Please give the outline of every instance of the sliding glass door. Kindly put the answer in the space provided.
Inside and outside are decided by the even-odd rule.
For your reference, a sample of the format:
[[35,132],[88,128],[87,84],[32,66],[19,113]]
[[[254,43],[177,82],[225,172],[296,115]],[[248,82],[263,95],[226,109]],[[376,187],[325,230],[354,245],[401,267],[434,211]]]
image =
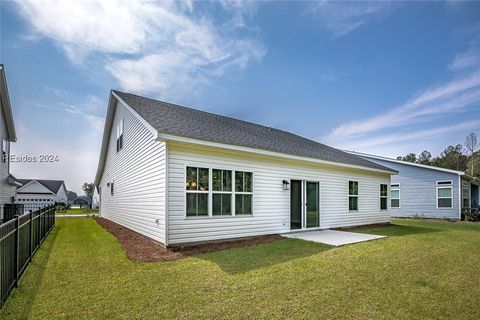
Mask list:
[[303,210],[302,205],[302,180],[291,180],[290,197],[290,218],[291,230],[302,229],[302,214]]
[[319,183],[315,182],[298,180],[290,180],[290,222],[291,230],[295,230],[309,228],[317,228],[320,226],[319,211]]
[[306,227],[308,228],[319,227],[319,182],[311,182],[307,181],[306,184]]

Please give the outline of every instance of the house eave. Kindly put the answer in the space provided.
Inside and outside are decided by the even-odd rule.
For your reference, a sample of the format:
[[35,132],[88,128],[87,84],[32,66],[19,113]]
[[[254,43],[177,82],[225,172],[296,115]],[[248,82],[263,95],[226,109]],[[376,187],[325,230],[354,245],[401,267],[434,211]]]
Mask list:
[[427,165],[415,163],[413,163],[405,161],[393,159],[381,156],[358,152],[346,150],[342,150],[342,151],[355,155],[367,158],[375,159],[395,163],[412,166],[423,168],[427,169],[441,171],[456,174],[461,176],[466,175],[465,172],[461,171],[443,168]]
[[16,133],[11,106],[9,96],[6,78],[4,70],[4,66],[0,64],[0,100],[1,98],[2,111],[5,117],[8,136],[8,141],[13,142],[17,141]]

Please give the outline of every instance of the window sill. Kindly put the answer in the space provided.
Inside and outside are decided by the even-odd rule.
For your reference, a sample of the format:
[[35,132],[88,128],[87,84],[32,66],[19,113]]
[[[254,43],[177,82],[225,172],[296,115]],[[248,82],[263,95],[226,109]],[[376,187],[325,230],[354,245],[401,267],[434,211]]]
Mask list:
[[236,216],[230,215],[225,215],[205,216],[189,216],[185,217],[185,220],[192,220],[217,219],[232,219],[239,218],[252,217],[253,219],[253,214],[244,214],[240,215],[234,215]]

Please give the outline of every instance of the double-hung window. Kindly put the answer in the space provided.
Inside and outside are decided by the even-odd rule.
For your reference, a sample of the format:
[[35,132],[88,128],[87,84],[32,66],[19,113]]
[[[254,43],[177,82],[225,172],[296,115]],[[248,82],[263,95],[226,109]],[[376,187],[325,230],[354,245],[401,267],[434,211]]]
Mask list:
[[388,194],[388,188],[387,184],[381,184],[380,187],[380,210],[387,210]]
[[123,147],[123,138],[124,126],[124,122],[122,118],[117,125],[116,132],[116,149],[118,153]]
[[470,206],[470,193],[469,182],[465,181],[463,181],[462,184],[462,207],[465,208],[469,208]]
[[391,187],[391,207],[394,208],[400,208],[400,185],[398,184],[392,184]]
[[209,168],[190,167],[186,167],[186,212],[187,216],[208,216],[208,206],[209,184]]
[[252,187],[252,172],[235,171],[235,215],[248,215],[252,214],[252,196],[253,192]]
[[228,170],[213,169],[212,172],[213,204],[212,205],[212,215],[232,215],[232,171]]
[[7,162],[8,160],[8,142],[6,140],[2,140],[2,162]]
[[358,181],[349,181],[349,210],[352,211],[357,211],[358,209]]
[[452,196],[453,195],[452,188],[452,181],[437,181],[437,207],[440,208],[451,208],[453,207],[453,203]]

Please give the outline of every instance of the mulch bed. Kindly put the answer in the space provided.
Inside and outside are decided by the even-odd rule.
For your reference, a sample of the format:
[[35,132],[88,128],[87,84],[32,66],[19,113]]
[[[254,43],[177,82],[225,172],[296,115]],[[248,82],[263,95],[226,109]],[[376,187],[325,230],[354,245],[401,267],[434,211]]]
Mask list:
[[166,247],[159,243],[145,236],[104,218],[98,217],[94,220],[117,238],[126,252],[129,259],[136,261],[153,262],[177,260],[188,256],[192,256],[206,253],[259,244],[268,243],[278,240],[283,239],[280,235],[272,235],[246,238],[239,240],[224,241],[218,242],[214,242],[196,245],[179,247]]

